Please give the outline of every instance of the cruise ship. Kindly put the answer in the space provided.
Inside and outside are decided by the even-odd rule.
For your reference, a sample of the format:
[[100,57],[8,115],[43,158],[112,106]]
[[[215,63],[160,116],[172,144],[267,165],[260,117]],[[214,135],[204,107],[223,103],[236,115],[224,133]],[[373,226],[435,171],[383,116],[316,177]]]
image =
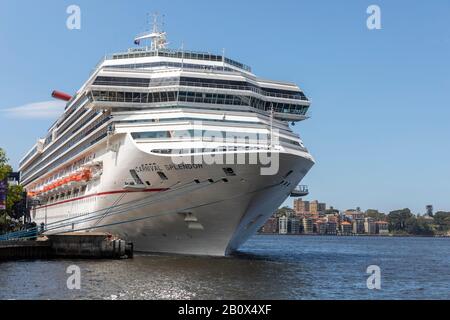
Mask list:
[[135,47],[103,58],[80,89],[73,96],[54,91],[54,97],[66,100],[65,111],[20,161],[21,182],[32,199],[31,217],[45,234],[84,231],[104,231],[133,242],[136,251],[200,255],[223,256],[235,251],[262,226],[278,207],[290,196],[304,195],[308,191],[297,186],[314,164],[314,160],[298,135],[289,127],[309,117],[310,101],[296,84],[265,79],[255,76],[250,67],[223,55],[168,48],[165,32],[155,23],[152,29],[134,38]]

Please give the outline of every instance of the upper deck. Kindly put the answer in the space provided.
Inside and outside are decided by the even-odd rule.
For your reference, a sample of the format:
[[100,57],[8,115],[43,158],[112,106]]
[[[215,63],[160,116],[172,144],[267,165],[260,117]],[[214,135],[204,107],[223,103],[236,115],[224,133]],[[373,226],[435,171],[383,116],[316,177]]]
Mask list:
[[104,60],[110,60],[131,59],[149,57],[156,57],[175,58],[179,59],[208,61],[219,62],[233,66],[245,72],[252,73],[251,67],[232,59],[228,58],[223,55],[218,55],[205,52],[201,52],[181,50],[175,50],[166,48],[153,50],[147,47],[145,48],[137,48],[129,49],[128,52],[120,53],[116,53],[111,55],[105,56]]

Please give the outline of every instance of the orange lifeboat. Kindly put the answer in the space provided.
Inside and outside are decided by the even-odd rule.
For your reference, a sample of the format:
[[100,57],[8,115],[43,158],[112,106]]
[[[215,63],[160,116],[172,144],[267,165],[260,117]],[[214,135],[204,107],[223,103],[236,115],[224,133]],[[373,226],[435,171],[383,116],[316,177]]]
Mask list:
[[88,169],[84,169],[86,170],[83,170],[81,175],[82,180],[84,180],[88,181],[90,179],[91,175],[91,171]]
[[78,172],[70,175],[64,178],[61,178],[43,187],[41,190],[37,191],[32,191],[28,192],[28,196],[33,196],[39,194],[43,192],[47,192],[52,190],[63,185],[68,184],[72,182],[88,181],[92,178],[92,173],[90,169],[85,169],[83,170]]

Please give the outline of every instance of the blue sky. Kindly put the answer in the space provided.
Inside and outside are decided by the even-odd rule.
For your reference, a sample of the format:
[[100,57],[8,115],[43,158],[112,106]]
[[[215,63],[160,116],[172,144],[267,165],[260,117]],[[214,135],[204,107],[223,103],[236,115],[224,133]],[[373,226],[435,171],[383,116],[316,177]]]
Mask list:
[[[422,213],[426,204],[433,204],[436,209],[450,210],[450,4],[450,0],[418,1],[327,1],[323,0],[233,1],[98,1],[42,1],[2,0],[0,4],[0,62],[0,146],[6,149],[13,165],[17,167],[18,161],[55,119],[51,115],[62,106],[56,102],[40,104],[40,113],[33,112],[34,103],[51,101],[50,94],[53,88],[72,93],[79,88],[103,54],[125,50],[132,45],[133,36],[146,28],[146,13],[158,11],[165,14],[166,29],[172,47],[180,47],[183,41],[186,49],[220,52],[225,48],[227,55],[251,66],[258,76],[296,82],[312,100],[312,118],[295,126],[317,162],[304,181],[310,188],[310,199],[318,199],[341,209],[356,207],[375,208],[385,211],[406,207]],[[66,25],[66,7],[76,3],[81,9],[81,30],[67,30]],[[370,30],[366,27],[367,7],[376,3],[381,9],[382,30]]]

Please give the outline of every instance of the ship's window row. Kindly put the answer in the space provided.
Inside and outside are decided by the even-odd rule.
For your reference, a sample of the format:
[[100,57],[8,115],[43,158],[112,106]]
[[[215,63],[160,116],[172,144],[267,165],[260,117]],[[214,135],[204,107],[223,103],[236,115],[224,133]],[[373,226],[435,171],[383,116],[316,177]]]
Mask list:
[[72,119],[62,126],[63,127],[58,128],[58,137],[65,132],[66,129],[70,127],[73,123],[78,121],[89,109],[83,108],[82,108],[74,115],[73,119]]
[[[57,137],[62,133],[71,125],[81,117],[87,110],[83,108],[84,109],[79,109],[79,107],[87,100],[83,99],[79,99],[71,108],[67,113],[63,115],[62,119],[57,120],[58,125],[57,130]],[[53,134],[51,129],[48,134],[45,140],[44,144],[44,148],[50,144],[53,140]],[[72,115],[76,110],[78,114],[72,119],[72,120],[60,127],[58,126],[60,125]]]
[[36,145],[22,161],[20,161],[19,166],[21,166],[29,159],[34,155],[35,155],[37,151],[37,148]]
[[[263,150],[268,151],[272,148],[268,145],[261,145],[257,146],[221,146],[214,148],[191,148],[169,149],[152,149],[151,152],[153,153],[164,154],[168,155],[169,154],[177,155],[188,154],[211,153],[218,152],[228,152],[251,151],[258,151]],[[305,152],[309,152],[306,148],[300,145],[300,149]]]
[[183,68],[188,69],[203,70],[220,71],[235,72],[235,70],[231,68],[223,66],[208,65],[196,64],[185,63],[173,62],[164,61],[162,62],[143,63],[127,64],[116,65],[108,66],[104,66],[105,69],[112,69],[116,68],[121,69],[137,69],[158,68],[162,67],[171,68]]
[[173,85],[213,88],[236,90],[251,91],[262,95],[299,100],[308,101],[303,92],[280,89],[261,87],[245,81],[237,81],[218,79],[210,79],[190,77],[179,77],[157,78],[150,79],[148,78],[111,77],[105,76],[98,76],[93,83],[93,85],[121,86],[142,87],[174,86]]
[[58,123],[61,124],[68,118],[72,115],[72,113],[78,109],[85,101],[85,98],[79,98],[77,102],[75,102],[69,110],[64,114],[62,118],[58,120]]
[[[203,141],[217,142],[220,141],[236,143],[252,143],[267,144],[271,139],[269,134],[265,133],[255,133],[228,131],[206,130],[199,130],[190,129],[186,130],[157,131],[141,132],[135,132],[131,133],[134,140],[145,139],[187,139],[199,138]],[[293,140],[277,136],[273,140],[278,139],[280,141],[300,146],[298,141]]]
[[[103,117],[89,126],[73,138],[69,140],[67,144],[65,145],[53,155],[42,161],[37,164],[31,168],[23,172],[23,181],[33,172],[35,172],[42,168],[52,161],[71,147],[87,136],[110,119],[110,116],[105,115],[105,117]],[[62,163],[61,159],[65,159],[67,157],[64,157],[56,161],[50,166],[46,172],[51,168],[56,167],[55,163],[60,164]],[[73,155],[73,151],[68,153]],[[75,148],[76,151],[79,148]]]
[[48,204],[55,203],[59,201],[66,200],[79,197],[79,196],[83,196],[86,192],[86,186],[83,186],[79,188],[75,188],[66,192],[61,193],[56,195],[53,195],[44,200],[42,204]]
[[166,122],[183,121],[200,121],[198,122],[209,121],[224,122],[237,123],[258,124],[259,122],[252,121],[238,120],[234,120],[212,119],[206,118],[186,117],[178,117],[174,118],[147,119],[127,120],[116,120],[116,122],[121,123],[149,123],[147,122],[154,123]]
[[[125,124],[132,124],[155,123],[175,122],[182,121],[190,121],[190,123],[201,122],[201,123],[214,122],[226,123],[228,125],[239,124],[244,123],[248,125],[254,125],[258,127],[265,127],[263,123],[254,121],[236,120],[211,119],[204,118],[184,117],[178,117],[176,118],[150,119],[128,120],[115,120],[114,123]],[[277,124],[273,124],[273,127],[286,132],[291,133],[291,130],[287,129],[287,127],[281,126]]]
[[91,92],[94,101],[120,102],[141,103],[149,103],[168,102],[172,102],[177,100],[178,91],[156,92],[151,93],[143,92],[128,92],[106,91],[99,91],[95,90]]
[[[88,118],[81,122],[79,126],[78,126],[73,130],[64,134],[60,139],[47,149],[45,151],[43,155],[43,156],[47,155],[63,144],[67,143],[67,139],[79,130],[88,123],[99,114],[102,113],[99,111],[94,111]],[[76,140],[75,136],[72,140]]]
[[109,85],[122,86],[143,87],[149,87],[151,79],[149,78],[140,78],[118,77],[112,77],[98,76],[93,83],[93,85]]
[[[45,150],[42,156],[51,152],[54,150],[63,143],[64,143],[67,138],[75,132],[73,130],[71,133],[67,133],[62,137],[61,138],[59,133],[56,138],[60,140],[59,141],[51,146],[47,149]],[[67,128],[76,121],[78,121],[83,114],[89,110],[84,108],[80,110],[80,111],[74,119],[68,123],[63,126],[65,127],[61,127],[61,130],[65,130]],[[45,140],[44,144],[44,148],[45,148],[53,141],[52,132],[49,132],[49,133]],[[34,153],[32,153],[24,159],[20,164],[20,166],[28,160]],[[83,126],[91,120],[92,120],[92,116],[88,121],[83,121],[82,125],[78,128],[77,129],[77,130],[81,127]],[[94,115],[98,114],[94,111]],[[61,133],[64,131],[60,131]],[[36,147],[35,150],[37,150]]]
[[183,59],[188,59],[210,61],[214,61],[219,62],[224,61],[224,62],[249,72],[251,72],[251,68],[248,66],[231,59],[218,55],[213,54],[196,52],[175,50],[161,49],[162,50],[139,52],[141,51],[116,54],[111,57],[115,60],[118,59],[127,59],[143,57],[159,56],[164,57]]
[[44,165],[48,163],[56,157],[87,136],[94,131],[103,124],[110,119],[109,115],[105,114],[104,116],[100,118],[96,121],[91,124],[75,136],[69,140],[65,142],[64,146],[54,154],[43,161],[37,164],[31,168],[23,172],[24,177],[37,166],[42,167],[40,166]]
[[183,102],[228,105],[247,106],[266,111],[272,111],[282,113],[287,113],[305,115],[308,109],[308,106],[284,103],[266,101],[249,96],[235,95],[183,91],[151,92],[130,92],[104,91],[92,90],[92,96],[94,101],[109,102],[144,103],[151,103],[172,102],[176,101]]
[[243,90],[249,90],[264,95],[275,96],[279,97],[303,100],[307,101],[307,99],[303,92],[298,91],[294,91],[282,89],[277,89],[262,87],[253,84],[245,81],[238,81],[218,79],[210,79],[190,77],[180,77],[180,85],[193,86],[207,87],[228,89]]
[[98,132],[90,139],[86,142],[79,146],[75,148],[59,159],[47,167],[44,165],[40,165],[33,173],[33,175],[29,174],[23,177],[23,181],[30,177],[30,181],[39,177],[50,171],[59,165],[80,154],[86,149],[90,147],[103,139],[107,136],[107,129],[103,129]]

